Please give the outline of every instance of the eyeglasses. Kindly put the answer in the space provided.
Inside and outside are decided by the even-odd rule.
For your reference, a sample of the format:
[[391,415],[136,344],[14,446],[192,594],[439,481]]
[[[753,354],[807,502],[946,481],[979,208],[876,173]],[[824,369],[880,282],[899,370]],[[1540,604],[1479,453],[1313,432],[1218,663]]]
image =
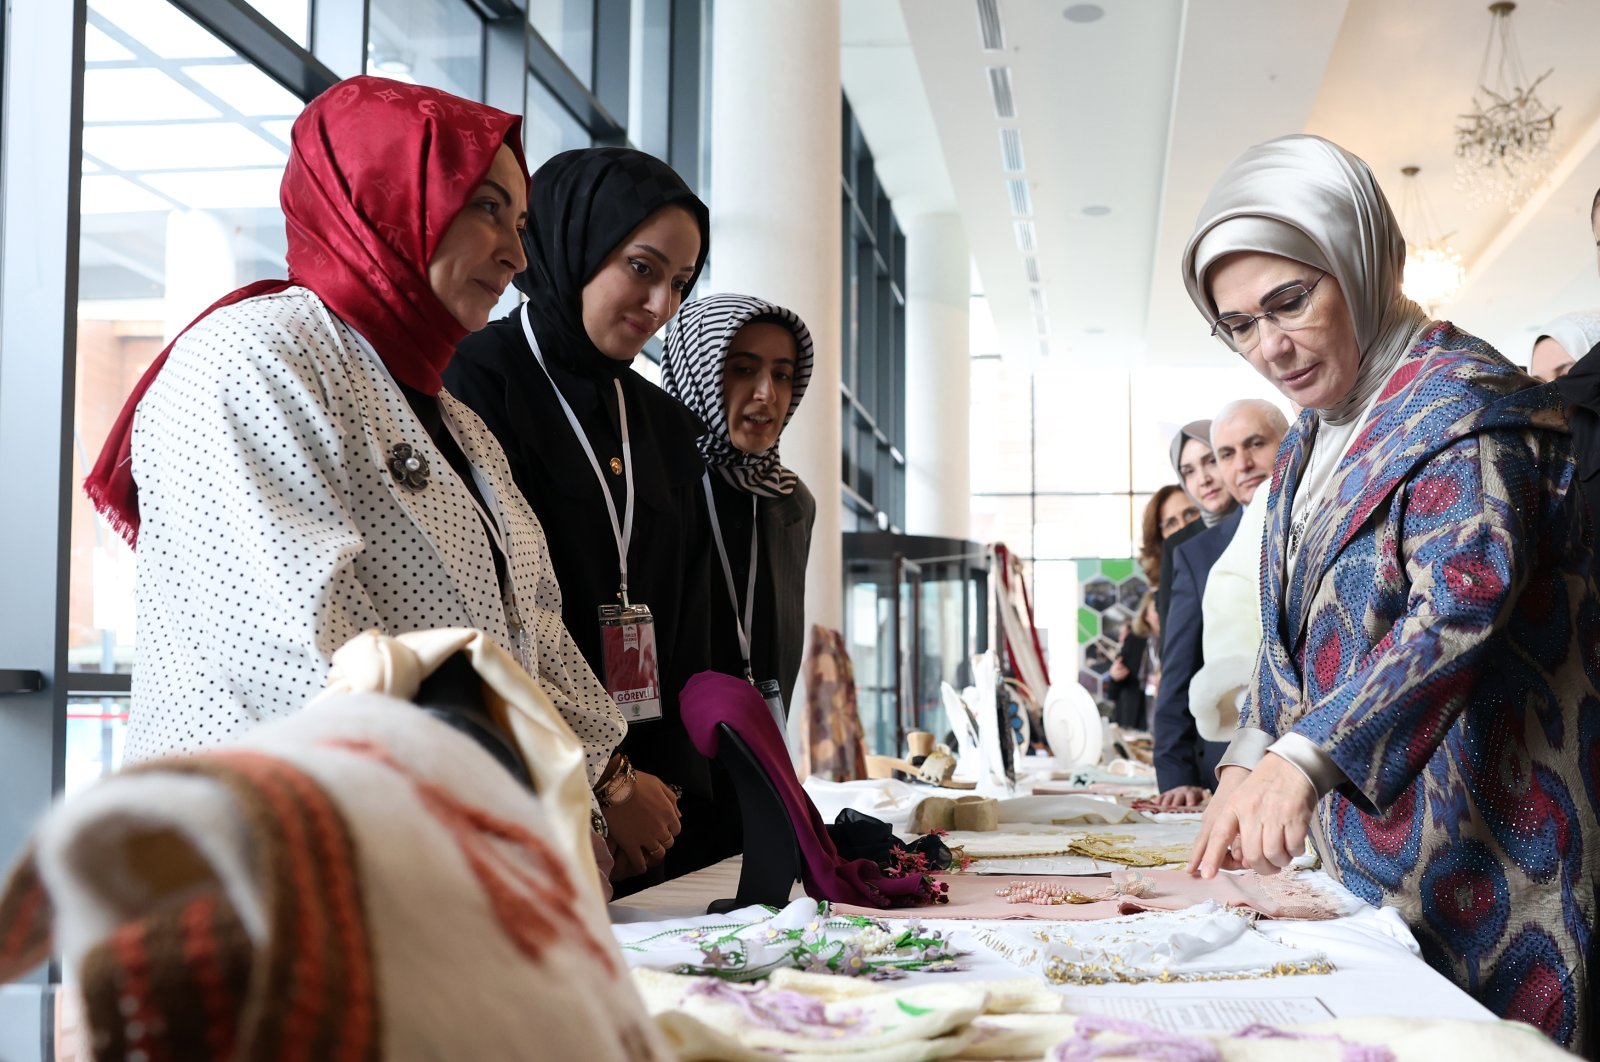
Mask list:
[[1306,326],[1305,316],[1310,306],[1312,293],[1326,275],[1324,271],[1309,287],[1302,284],[1296,284],[1282,290],[1272,297],[1259,315],[1237,313],[1224,315],[1217,320],[1210,333],[1236,353],[1247,354],[1259,346],[1260,330],[1257,323],[1264,319],[1272,321],[1281,331],[1293,331]]

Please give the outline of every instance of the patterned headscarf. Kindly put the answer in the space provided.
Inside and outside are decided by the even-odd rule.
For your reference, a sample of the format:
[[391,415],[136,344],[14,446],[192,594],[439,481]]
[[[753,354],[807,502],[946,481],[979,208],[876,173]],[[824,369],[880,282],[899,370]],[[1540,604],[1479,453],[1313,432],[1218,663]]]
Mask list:
[[[431,290],[427,269],[441,239],[489,170],[502,143],[511,149],[525,181],[528,173],[520,144],[521,118],[435,89],[359,75],[336,84],[306,106],[291,130],[291,150],[279,197],[286,222],[288,279],[258,281],[225,295],[196,318],[196,322],[224,306],[299,284],[311,290],[342,320],[368,340],[395,379],[421,392],[438,393],[443,387],[440,375],[467,331]],[[131,392],[84,489],[114,528],[133,545],[139,524],[136,486],[131,473],[131,434],[134,411],[173,349],[169,343]]]
[[1316,411],[1325,424],[1346,424],[1364,410],[1427,319],[1421,308],[1401,292],[1406,244],[1393,213],[1366,162],[1340,147],[1319,137],[1297,134],[1274,139],[1247,149],[1224,170],[1203,207],[1183,257],[1183,275],[1189,295],[1208,323],[1215,323],[1217,310],[1208,290],[1207,271],[1224,256],[1241,251],[1257,251],[1289,258],[1333,275],[1344,293],[1360,349],[1360,369],[1350,392],[1331,407]]
[[778,441],[760,454],[750,454],[735,447],[730,438],[723,384],[723,368],[730,346],[740,329],[757,317],[773,317],[787,324],[795,337],[797,354],[790,405],[782,426],[789,424],[805,392],[813,369],[814,351],[808,327],[795,312],[758,298],[735,294],[717,294],[693,301],[681,310],[666,336],[662,365],[662,387],[708,424],[709,432],[697,441],[706,466],[713,468],[735,487],[753,494],[772,496],[792,494],[798,477],[779,462]]
[[670,166],[651,155],[629,148],[587,148],[558,153],[543,164],[534,175],[524,244],[529,266],[514,282],[530,300],[532,326],[546,360],[588,379],[608,378],[629,370],[629,365],[603,355],[590,340],[582,320],[582,291],[617,246],[658,210],[669,205],[681,206],[695,219],[701,238],[699,254],[685,296],[702,271],[709,248],[709,210]]

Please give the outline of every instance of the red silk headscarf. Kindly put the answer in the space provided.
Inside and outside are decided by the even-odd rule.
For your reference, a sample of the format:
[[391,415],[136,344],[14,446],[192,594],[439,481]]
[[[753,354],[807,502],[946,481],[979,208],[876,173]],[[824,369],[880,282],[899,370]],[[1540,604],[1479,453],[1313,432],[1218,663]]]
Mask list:
[[[369,341],[399,382],[431,394],[443,389],[440,375],[466,331],[433,293],[426,271],[441,238],[489,170],[500,144],[510,147],[527,182],[528,172],[520,141],[521,118],[438,90],[360,75],[333,86],[310,103],[293,125],[290,156],[281,185],[280,202],[286,219],[288,280],[258,281],[222,297],[183,330],[221,307],[298,284],[316,293],[337,316]],[[131,435],[134,411],[173,349],[169,343],[131,392],[84,487],[93,504],[132,546],[139,527],[137,488],[131,472]]]

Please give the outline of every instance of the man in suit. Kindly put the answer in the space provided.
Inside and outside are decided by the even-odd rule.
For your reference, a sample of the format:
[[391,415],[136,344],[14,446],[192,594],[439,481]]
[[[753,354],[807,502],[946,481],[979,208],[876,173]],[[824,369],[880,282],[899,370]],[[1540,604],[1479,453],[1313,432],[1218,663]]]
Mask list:
[[1210,569],[1232,540],[1244,508],[1271,475],[1277,451],[1289,425],[1282,412],[1271,403],[1257,398],[1231,402],[1213,419],[1210,438],[1219,474],[1228,493],[1239,505],[1214,526],[1177,547],[1173,554],[1171,599],[1164,625],[1161,680],[1153,720],[1154,756],[1161,802],[1177,808],[1201,803],[1213,786],[1215,765],[1227,745],[1201,740],[1189,709],[1189,682],[1203,662],[1201,603]]

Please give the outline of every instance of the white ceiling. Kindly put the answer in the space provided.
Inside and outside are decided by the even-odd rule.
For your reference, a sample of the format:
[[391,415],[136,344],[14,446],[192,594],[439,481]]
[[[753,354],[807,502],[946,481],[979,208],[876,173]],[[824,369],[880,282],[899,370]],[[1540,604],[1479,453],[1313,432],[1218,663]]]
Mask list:
[[[997,0],[1005,47],[984,51],[976,0],[842,0],[843,81],[902,223],[923,212],[960,213],[1004,353],[1032,359],[1046,334],[1050,360],[1170,364],[1223,363],[1233,358],[1212,341],[1184,293],[1178,272],[1181,249],[1211,184],[1227,161],[1252,143],[1295,130],[1327,136],[1367,159],[1398,208],[1402,165],[1418,165],[1433,213],[1468,266],[1468,283],[1441,312],[1522,362],[1541,323],[1560,313],[1600,305],[1600,281],[1586,215],[1600,176],[1600,79],[1593,77],[1593,41],[1600,38],[1600,5],[1590,0],[1521,0],[1512,21],[1525,65],[1535,75],[1553,67],[1540,97],[1558,106],[1559,163],[1550,183],[1519,212],[1471,206],[1455,186],[1452,137],[1456,116],[1468,108],[1491,23],[1486,4],[1468,0],[1335,0],[1285,6],[1280,0],[1099,0],[1103,17],[1082,23],[1063,16],[1078,0]],[[1045,317],[1038,320],[1006,182],[1008,175],[1027,180]],[[997,118],[987,68],[1004,66],[1010,72],[1016,118]],[[1003,172],[1000,129],[1017,129],[1026,165],[1022,175]],[[1086,216],[1084,207],[1109,207],[1104,216]]]

